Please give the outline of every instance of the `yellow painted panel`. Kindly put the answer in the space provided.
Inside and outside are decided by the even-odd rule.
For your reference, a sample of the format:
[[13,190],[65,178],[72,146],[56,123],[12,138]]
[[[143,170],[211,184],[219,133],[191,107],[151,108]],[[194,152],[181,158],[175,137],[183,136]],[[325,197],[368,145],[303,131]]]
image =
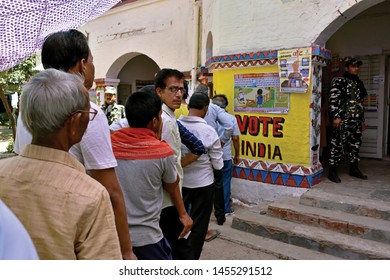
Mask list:
[[[262,113],[234,112],[234,75],[237,74],[278,72],[278,67],[276,66],[266,66],[243,68],[218,69],[213,71],[214,92],[217,94],[224,94],[228,97],[229,103],[227,108],[228,112],[235,115],[238,119],[241,132],[240,141],[240,157],[249,159],[291,164],[296,165],[310,166],[310,114],[311,86],[308,93],[290,93],[290,108],[288,114],[268,114]],[[269,121],[269,125],[263,125]],[[250,135],[250,131],[255,135]],[[243,133],[246,127],[247,131]]]

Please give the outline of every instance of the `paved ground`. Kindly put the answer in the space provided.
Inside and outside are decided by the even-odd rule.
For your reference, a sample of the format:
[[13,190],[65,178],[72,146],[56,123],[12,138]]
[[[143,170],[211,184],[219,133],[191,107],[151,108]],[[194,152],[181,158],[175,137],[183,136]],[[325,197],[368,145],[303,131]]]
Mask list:
[[348,167],[345,161],[340,165],[339,174],[341,180],[341,184],[333,183],[326,178],[327,170],[324,171],[323,181],[318,185],[313,188],[323,191],[346,195],[354,195],[362,198],[377,199],[390,202],[390,161],[387,157],[383,160],[371,159],[365,159],[360,160],[360,168],[364,174],[368,175],[368,180],[363,180],[352,177],[348,175]]
[[[233,216],[229,216],[223,226],[218,226],[213,216],[209,225],[209,229],[217,229],[221,232],[221,236],[209,242],[205,242],[201,256],[200,260],[272,260],[277,259],[274,255],[268,254],[228,240],[229,238],[229,229],[231,226]],[[237,208],[240,206],[235,206],[233,207]]]

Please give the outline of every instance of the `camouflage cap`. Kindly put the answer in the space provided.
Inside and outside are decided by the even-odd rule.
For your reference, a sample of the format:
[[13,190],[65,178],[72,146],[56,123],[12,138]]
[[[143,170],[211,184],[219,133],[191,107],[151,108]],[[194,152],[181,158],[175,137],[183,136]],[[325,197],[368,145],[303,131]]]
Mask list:
[[104,93],[113,94],[111,95],[116,95],[117,93],[117,91],[115,87],[113,86],[106,86]]
[[345,67],[352,66],[360,66],[364,63],[361,61],[357,59],[359,58],[354,57],[352,58],[347,58],[344,60],[345,66]]

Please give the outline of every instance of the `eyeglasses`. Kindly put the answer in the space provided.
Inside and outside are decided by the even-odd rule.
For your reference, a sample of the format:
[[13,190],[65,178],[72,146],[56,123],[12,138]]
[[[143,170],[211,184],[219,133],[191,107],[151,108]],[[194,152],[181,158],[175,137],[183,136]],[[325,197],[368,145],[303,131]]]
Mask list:
[[171,87],[167,87],[169,88],[165,87],[172,93],[176,93],[180,90],[183,95],[184,93],[185,95],[186,91],[184,87],[179,87],[173,86]]
[[73,113],[72,114],[72,115],[78,113],[88,113],[89,115],[89,120],[92,121],[94,120],[98,112],[96,109],[92,108],[88,111],[82,110],[78,110]]

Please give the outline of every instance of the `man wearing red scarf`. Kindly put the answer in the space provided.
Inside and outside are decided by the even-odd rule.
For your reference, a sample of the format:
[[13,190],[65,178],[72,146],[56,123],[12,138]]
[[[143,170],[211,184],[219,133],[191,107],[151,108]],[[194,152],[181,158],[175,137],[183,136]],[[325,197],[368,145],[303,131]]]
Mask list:
[[179,179],[176,167],[176,158],[171,147],[165,142],[160,140],[162,128],[162,100],[157,94],[149,92],[136,92],[128,98],[125,108],[126,116],[130,127],[121,129],[111,136],[114,154],[118,163],[116,170],[125,198],[128,223],[133,243],[133,251],[139,259],[172,259],[172,251],[170,245],[165,238],[159,225],[161,211],[163,204],[163,189],[168,193],[179,214],[180,220],[184,227],[179,237],[185,236],[191,228],[192,222],[185,209],[179,189]]

